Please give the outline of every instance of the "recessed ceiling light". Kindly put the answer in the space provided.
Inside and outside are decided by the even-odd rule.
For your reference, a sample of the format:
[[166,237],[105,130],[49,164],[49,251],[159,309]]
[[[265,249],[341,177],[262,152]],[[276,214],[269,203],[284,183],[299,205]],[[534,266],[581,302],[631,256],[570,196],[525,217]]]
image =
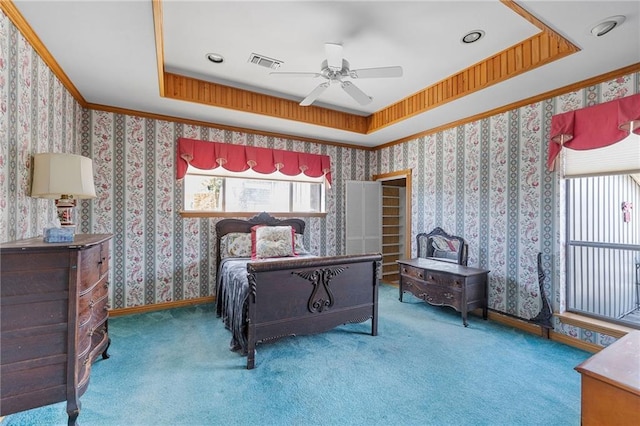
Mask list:
[[484,35],[484,31],[480,30],[473,30],[468,33],[462,37],[461,42],[465,44],[470,44],[475,42],[481,39]]
[[619,15],[607,18],[600,22],[591,27],[590,33],[594,36],[599,37],[603,36],[622,24],[625,20],[625,16]]
[[221,63],[224,61],[224,57],[222,55],[215,53],[208,53],[207,55],[206,53],[206,58],[210,61],[217,64]]

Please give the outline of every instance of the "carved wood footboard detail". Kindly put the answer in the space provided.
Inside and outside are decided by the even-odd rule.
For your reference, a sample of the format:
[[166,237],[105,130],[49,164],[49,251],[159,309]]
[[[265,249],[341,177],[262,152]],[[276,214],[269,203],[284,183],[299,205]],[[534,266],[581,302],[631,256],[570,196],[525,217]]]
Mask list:
[[[293,273],[311,282],[313,286],[313,290],[307,304],[310,313],[322,312],[326,308],[330,308],[334,303],[334,297],[331,291],[330,282],[332,278],[338,275],[346,269],[345,267],[338,267],[334,268],[324,268],[307,271],[294,271]],[[317,293],[322,289],[326,295],[326,299]]]
[[247,369],[255,368],[255,348],[257,344],[279,339],[283,337],[321,333],[332,329],[342,324],[363,322],[372,319],[372,336],[377,335],[378,274],[380,268],[381,254],[372,254],[293,259],[265,262],[251,262],[247,264],[249,288],[247,323]]

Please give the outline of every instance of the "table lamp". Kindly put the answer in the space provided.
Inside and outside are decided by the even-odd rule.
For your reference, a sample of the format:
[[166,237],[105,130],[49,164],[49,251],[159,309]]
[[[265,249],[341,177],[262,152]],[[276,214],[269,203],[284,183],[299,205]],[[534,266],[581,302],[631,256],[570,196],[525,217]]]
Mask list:
[[90,158],[79,155],[58,153],[40,153],[34,155],[31,197],[38,198],[54,199],[59,220],[62,227],[74,227],[74,209],[76,205],[77,199],[87,199],[96,197],[93,175],[92,162]]

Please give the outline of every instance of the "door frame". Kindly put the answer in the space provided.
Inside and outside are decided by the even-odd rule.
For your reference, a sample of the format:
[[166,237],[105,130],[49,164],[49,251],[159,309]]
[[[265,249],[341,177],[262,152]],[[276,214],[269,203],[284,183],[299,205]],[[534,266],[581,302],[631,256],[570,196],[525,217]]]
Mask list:
[[405,227],[404,255],[406,259],[411,259],[412,227],[411,229],[412,221],[411,222],[412,214],[412,169],[405,169],[397,171],[381,174],[373,175],[373,180],[382,182],[390,180],[405,178],[406,185],[405,186],[406,190],[405,203],[405,218],[404,229]]

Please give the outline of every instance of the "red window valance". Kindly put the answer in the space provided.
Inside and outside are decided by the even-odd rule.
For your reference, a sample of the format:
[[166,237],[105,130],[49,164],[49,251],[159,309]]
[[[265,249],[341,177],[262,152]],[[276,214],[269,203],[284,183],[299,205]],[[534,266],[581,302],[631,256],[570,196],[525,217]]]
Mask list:
[[549,169],[553,171],[555,160],[563,146],[576,150],[586,150],[600,148],[611,145],[624,139],[632,131],[636,134],[640,134],[640,94],[630,96],[589,107],[552,116],[548,158],[547,165]]
[[326,155],[313,154],[283,150],[206,141],[183,138],[179,138],[177,153],[177,179],[181,179],[185,176],[188,165],[205,170],[210,170],[220,167],[233,172],[242,172],[249,169],[262,174],[269,174],[277,171],[288,176],[295,176],[301,174],[314,178],[324,176],[329,184],[331,183],[330,156]]

